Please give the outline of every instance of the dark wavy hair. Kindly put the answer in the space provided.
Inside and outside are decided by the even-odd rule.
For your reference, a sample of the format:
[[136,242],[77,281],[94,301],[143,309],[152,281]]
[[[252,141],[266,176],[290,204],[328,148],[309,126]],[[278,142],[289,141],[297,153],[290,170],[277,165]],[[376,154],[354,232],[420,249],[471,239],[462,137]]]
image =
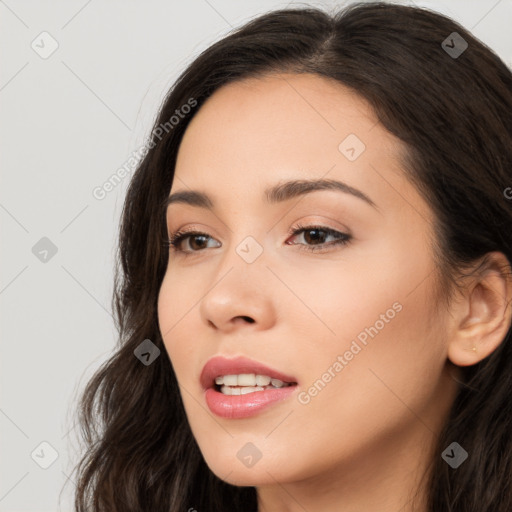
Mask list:
[[[404,174],[425,198],[435,215],[439,275],[446,277],[446,291],[456,284],[455,272],[485,257],[489,251],[500,251],[512,262],[512,203],[503,192],[512,185],[512,73],[498,56],[459,24],[428,9],[378,2],[353,4],[334,14],[307,7],[276,10],[259,16],[206,49],[181,74],[165,98],[154,123],[153,137],[131,180],[122,211],[112,304],[119,338],[113,355],[98,369],[84,390],[77,408],[81,435],[87,447],[76,467],[75,507],[78,512],[132,512],[197,510],[201,512],[257,511],[256,488],[231,486],[214,475],[205,462],[186,419],[177,381],[159,331],[156,302],[168,262],[165,204],[173,179],[177,152],[187,125],[210,95],[227,83],[274,72],[311,73],[343,83],[370,103],[384,127],[405,143]],[[510,327],[505,339],[493,353],[479,363],[462,369],[464,375],[429,470],[428,505],[430,512],[503,512],[512,510],[512,347]],[[441,459],[440,453],[455,440],[471,455],[456,471]],[[147,338],[161,349],[161,355],[149,366],[140,363],[133,351]],[[469,45],[461,55],[450,54],[443,42],[456,31]],[[189,112],[170,126],[169,121],[178,112]],[[193,100],[198,103],[194,109],[182,109]]]

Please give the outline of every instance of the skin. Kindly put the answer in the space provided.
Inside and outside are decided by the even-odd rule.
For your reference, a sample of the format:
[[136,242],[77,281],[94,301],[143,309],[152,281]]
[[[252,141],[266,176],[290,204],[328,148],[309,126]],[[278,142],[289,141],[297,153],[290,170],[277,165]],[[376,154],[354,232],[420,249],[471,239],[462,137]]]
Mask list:
[[[171,251],[158,302],[159,323],[166,348],[178,380],[189,424],[208,466],[219,477],[232,484],[257,487],[260,511],[359,511],[425,511],[425,491],[420,477],[437,454],[434,444],[456,394],[457,365],[475,364],[498,346],[510,324],[510,286],[496,269],[469,282],[450,310],[438,307],[437,270],[430,242],[434,239],[433,213],[399,166],[404,145],[382,127],[366,101],[340,84],[314,75],[275,74],[230,84],[215,92],[192,119],[180,146],[171,193],[191,189],[205,191],[216,204],[213,210],[177,203],[168,207],[167,222],[169,233],[193,228],[212,237],[206,241],[192,237],[181,242],[181,249],[197,252],[186,254]],[[203,366],[213,355],[246,356],[294,376],[299,383],[293,396],[245,419],[223,419],[210,413],[199,380]],[[263,190],[283,180],[336,178],[365,193],[376,204],[375,208],[351,194],[324,189],[272,205],[266,203]],[[396,303],[402,307],[356,355],[306,404],[298,400],[349,348],[360,333],[374,324]],[[307,252],[316,240],[306,234],[288,234],[300,222],[303,226],[319,225],[352,235],[347,245],[328,245],[337,237],[327,236],[323,251]],[[241,258],[235,248],[249,235],[264,249],[252,264]],[[352,162],[338,148],[349,134],[356,134],[367,148]],[[249,441],[261,452],[261,459],[249,469],[237,457],[237,452]]]

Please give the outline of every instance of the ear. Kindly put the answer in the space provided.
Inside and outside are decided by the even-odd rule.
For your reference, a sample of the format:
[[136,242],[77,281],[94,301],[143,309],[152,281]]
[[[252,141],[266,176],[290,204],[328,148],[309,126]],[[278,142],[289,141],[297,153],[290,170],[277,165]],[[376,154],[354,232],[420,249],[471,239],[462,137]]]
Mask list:
[[465,279],[465,284],[460,296],[453,303],[448,350],[448,358],[454,364],[460,366],[467,366],[476,364],[491,354],[501,343],[505,337],[511,325],[512,310],[512,283],[510,271],[510,263],[504,254],[500,252],[490,252],[479,263],[478,268],[475,272]]

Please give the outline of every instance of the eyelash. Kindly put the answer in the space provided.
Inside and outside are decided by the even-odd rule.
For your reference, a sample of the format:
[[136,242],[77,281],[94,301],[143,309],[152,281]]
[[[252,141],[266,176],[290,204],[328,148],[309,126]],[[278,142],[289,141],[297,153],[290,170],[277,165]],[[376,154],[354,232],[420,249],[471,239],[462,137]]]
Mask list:
[[[338,236],[338,239],[330,243],[324,243],[316,245],[298,244],[286,244],[289,245],[298,245],[300,250],[305,250],[309,252],[315,252],[325,250],[326,246],[329,247],[341,245],[342,246],[347,245],[351,240],[352,236],[327,227],[315,225],[308,226],[300,225],[300,224],[289,230],[288,235],[295,236],[303,232],[315,230],[325,232],[329,236]],[[172,233],[166,243],[170,250],[176,253],[181,253],[185,255],[202,252],[204,250],[186,251],[179,248],[180,243],[184,240],[195,235],[197,236],[202,235],[211,238],[207,233],[191,230],[189,231],[185,230],[183,231],[179,230],[174,233]]]

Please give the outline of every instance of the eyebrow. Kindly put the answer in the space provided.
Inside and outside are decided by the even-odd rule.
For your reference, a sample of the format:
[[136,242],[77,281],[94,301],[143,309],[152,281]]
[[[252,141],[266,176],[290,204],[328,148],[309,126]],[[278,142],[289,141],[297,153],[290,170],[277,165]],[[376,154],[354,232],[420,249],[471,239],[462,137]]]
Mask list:
[[[357,197],[376,209],[376,204],[365,194],[361,191],[343,182],[330,179],[319,179],[315,180],[296,180],[280,183],[264,191],[266,201],[271,204],[275,204],[316,191],[323,190],[333,190],[342,192]],[[166,206],[173,204],[179,203],[212,210],[214,207],[214,202],[206,193],[195,190],[184,190],[173,193],[166,199]]]

